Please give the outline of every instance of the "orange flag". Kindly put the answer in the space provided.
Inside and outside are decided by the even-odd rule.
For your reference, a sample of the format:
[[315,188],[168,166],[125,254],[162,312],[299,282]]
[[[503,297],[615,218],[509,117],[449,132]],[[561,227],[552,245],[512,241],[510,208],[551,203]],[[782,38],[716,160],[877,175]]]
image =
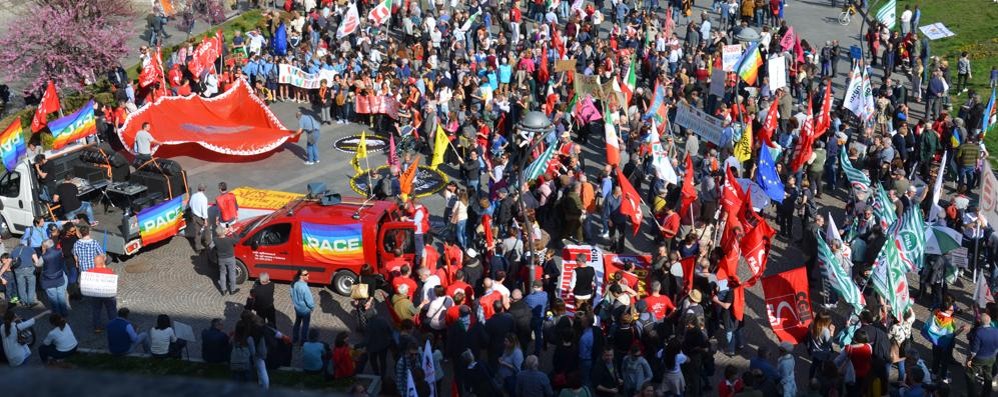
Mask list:
[[400,175],[400,187],[403,198],[407,198],[412,194],[413,190],[413,183],[416,173],[418,169],[419,161],[419,157],[416,157],[412,164]]

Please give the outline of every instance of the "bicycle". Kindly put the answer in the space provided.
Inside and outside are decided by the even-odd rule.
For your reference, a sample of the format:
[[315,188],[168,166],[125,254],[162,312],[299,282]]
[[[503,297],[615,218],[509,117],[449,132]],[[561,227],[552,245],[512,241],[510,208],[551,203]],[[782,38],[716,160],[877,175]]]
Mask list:
[[845,26],[851,24],[851,17],[857,13],[856,9],[854,5],[850,1],[850,3],[843,7],[838,19],[839,24]]

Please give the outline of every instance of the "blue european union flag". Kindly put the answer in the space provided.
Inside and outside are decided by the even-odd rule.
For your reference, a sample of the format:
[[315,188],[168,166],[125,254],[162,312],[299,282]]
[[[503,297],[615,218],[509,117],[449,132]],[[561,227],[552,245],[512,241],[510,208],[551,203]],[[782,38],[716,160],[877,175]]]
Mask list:
[[775,168],[771,152],[764,147],[759,153],[758,170],[756,174],[757,178],[757,182],[765,191],[768,196],[775,202],[782,203],[785,195],[785,188]]

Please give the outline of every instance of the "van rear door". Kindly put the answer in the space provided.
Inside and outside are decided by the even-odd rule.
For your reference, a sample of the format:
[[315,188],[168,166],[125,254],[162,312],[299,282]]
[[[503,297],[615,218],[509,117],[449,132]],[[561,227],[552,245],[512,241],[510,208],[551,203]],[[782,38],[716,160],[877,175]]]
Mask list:
[[301,243],[299,225],[291,219],[279,218],[259,229],[243,243],[252,248],[251,263],[246,263],[251,275],[258,275],[262,272],[268,272],[273,280],[292,280],[301,264]]
[[29,168],[20,166],[13,171],[4,173],[0,180],[0,203],[2,203],[2,213],[7,226],[11,228],[11,232],[21,232],[27,227],[31,225],[34,217],[34,202],[29,176],[24,172]]
[[[402,257],[409,263],[413,263],[415,251],[415,226],[412,222],[404,221],[389,221],[382,224],[379,232],[378,245],[378,251],[381,265],[391,262],[397,258]],[[396,255],[396,250],[400,250],[402,255]]]

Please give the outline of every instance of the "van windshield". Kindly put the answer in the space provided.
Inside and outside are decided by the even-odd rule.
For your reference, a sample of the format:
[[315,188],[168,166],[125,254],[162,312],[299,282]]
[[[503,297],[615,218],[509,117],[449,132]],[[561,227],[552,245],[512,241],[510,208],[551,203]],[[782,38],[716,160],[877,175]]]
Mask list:
[[273,217],[276,212],[260,217],[253,221],[245,227],[239,232],[239,238],[241,239],[247,235],[251,231],[256,230],[257,226],[267,221]]

